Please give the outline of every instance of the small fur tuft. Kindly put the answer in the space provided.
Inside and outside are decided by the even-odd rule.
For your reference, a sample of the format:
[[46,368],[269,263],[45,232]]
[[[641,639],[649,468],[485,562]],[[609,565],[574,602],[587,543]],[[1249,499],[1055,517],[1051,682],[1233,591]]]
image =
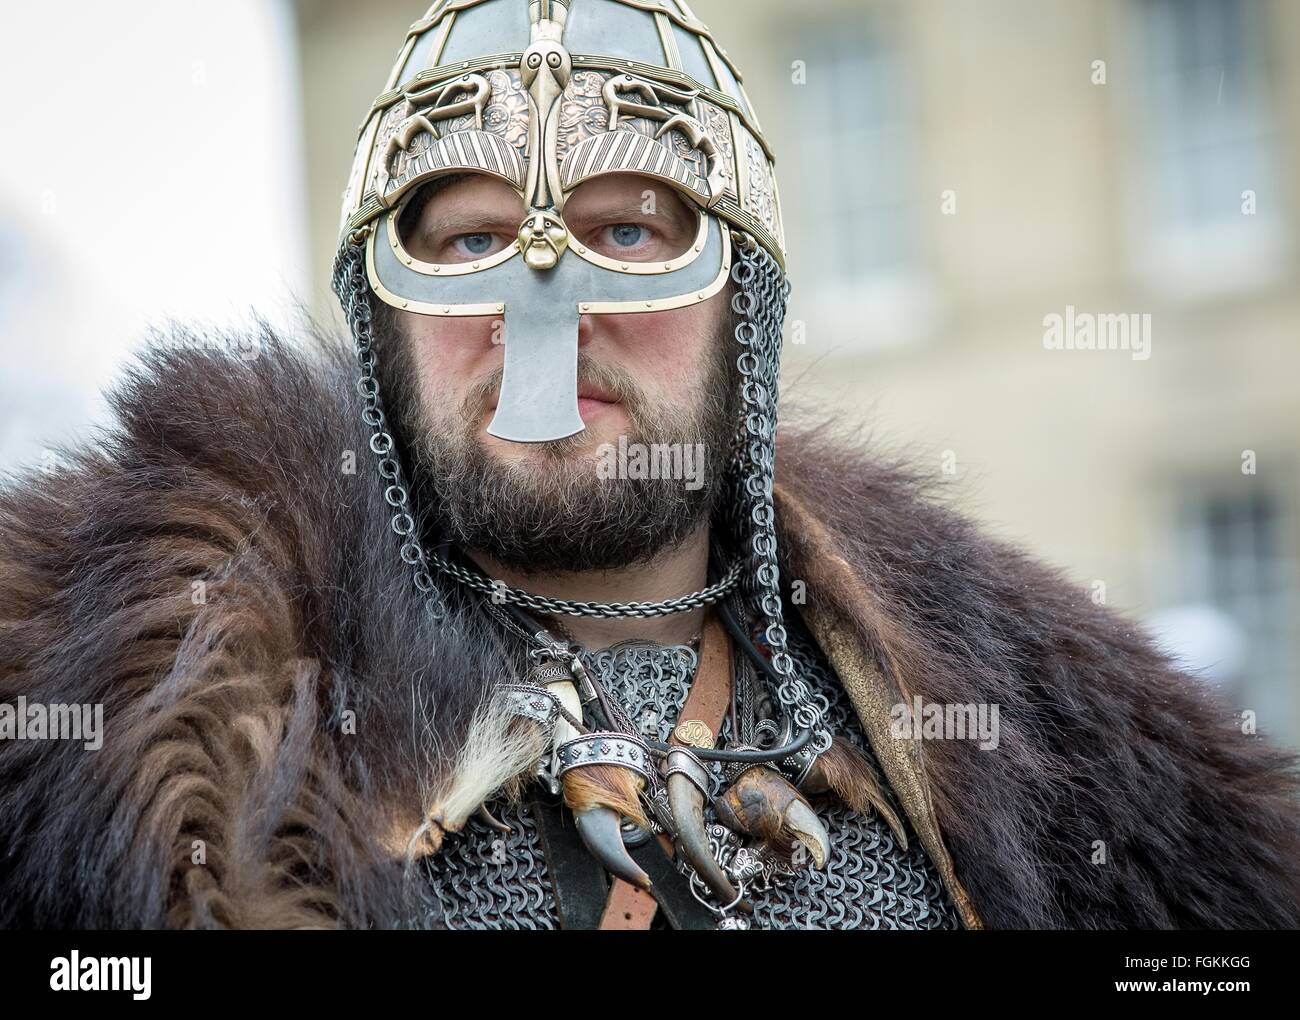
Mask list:
[[641,804],[640,795],[645,786],[645,780],[635,772],[622,766],[602,764],[591,764],[573,768],[564,774],[562,781],[564,801],[574,813],[597,807],[607,807],[646,830],[650,827]]
[[460,754],[451,773],[444,792],[437,800],[432,817],[446,831],[459,831],[479,806],[500,792],[517,798],[520,794],[522,785],[546,750],[547,742],[545,728],[508,712],[504,699],[493,697],[485,700],[473,717]]
[[803,789],[810,794],[829,792],[860,816],[868,817],[874,808],[885,821],[902,847],[907,850],[908,840],[902,822],[887,799],[874,766],[848,739],[836,735],[830,748],[819,756]]

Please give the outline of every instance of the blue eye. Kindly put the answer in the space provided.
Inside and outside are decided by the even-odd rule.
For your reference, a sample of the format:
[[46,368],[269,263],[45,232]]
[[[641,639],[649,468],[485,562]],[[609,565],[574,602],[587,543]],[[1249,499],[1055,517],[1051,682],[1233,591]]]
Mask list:
[[469,254],[474,255],[486,254],[492,246],[493,240],[493,235],[489,233],[475,233],[462,236],[459,240]]
[[645,232],[641,225],[625,223],[613,226],[611,230],[611,236],[614,243],[622,247],[632,247],[641,242],[644,236]]

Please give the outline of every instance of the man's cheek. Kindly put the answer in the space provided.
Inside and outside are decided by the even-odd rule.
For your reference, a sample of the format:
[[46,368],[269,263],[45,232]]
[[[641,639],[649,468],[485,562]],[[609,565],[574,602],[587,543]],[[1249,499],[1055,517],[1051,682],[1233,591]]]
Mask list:
[[700,375],[707,355],[706,332],[699,316],[691,308],[668,311],[627,315],[620,338],[627,360],[628,369],[644,390],[658,394],[660,381],[673,379],[675,392]]

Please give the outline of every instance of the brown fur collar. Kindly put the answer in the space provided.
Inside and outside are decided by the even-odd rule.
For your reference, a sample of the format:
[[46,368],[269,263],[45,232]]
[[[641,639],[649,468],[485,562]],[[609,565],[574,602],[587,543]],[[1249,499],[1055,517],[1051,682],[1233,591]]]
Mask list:
[[[0,493],[0,702],[102,703],[104,748],[90,753],[72,741],[0,741],[0,923],[93,926],[388,926],[408,909],[407,842],[436,808],[451,827],[482,795],[495,722],[480,711],[483,692],[502,669],[486,636],[471,618],[443,627],[428,619],[398,558],[368,449],[347,352],[329,342],[301,355],[264,332],[253,360],[223,353],[205,336],[190,347],[154,349],[114,396],[117,424],[98,444],[70,453],[62,470],[16,478]],[[1300,833],[1292,759],[1242,734],[1197,683],[1171,669],[1136,629],[1016,552],[982,539],[963,519],[925,499],[907,475],[839,445],[786,435],[777,458],[783,578],[807,583],[807,622],[829,644],[894,786],[920,776],[909,813],[932,831],[978,917],[991,927],[1300,926],[1297,886]],[[893,742],[880,726],[890,698],[1000,705],[1000,748],[980,752],[971,741]],[[1092,863],[1099,840],[1107,862]]]

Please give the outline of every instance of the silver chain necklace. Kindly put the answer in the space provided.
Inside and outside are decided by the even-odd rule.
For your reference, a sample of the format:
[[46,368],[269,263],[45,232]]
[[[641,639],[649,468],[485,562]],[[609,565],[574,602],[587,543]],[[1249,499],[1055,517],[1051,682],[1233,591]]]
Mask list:
[[476,591],[490,596],[497,603],[508,602],[541,614],[611,618],[637,617],[641,618],[662,616],[712,605],[730,593],[740,583],[741,563],[734,563],[721,580],[712,585],[690,594],[656,602],[607,603],[558,599],[507,586],[502,582],[452,563],[435,552],[427,555],[438,569]]

